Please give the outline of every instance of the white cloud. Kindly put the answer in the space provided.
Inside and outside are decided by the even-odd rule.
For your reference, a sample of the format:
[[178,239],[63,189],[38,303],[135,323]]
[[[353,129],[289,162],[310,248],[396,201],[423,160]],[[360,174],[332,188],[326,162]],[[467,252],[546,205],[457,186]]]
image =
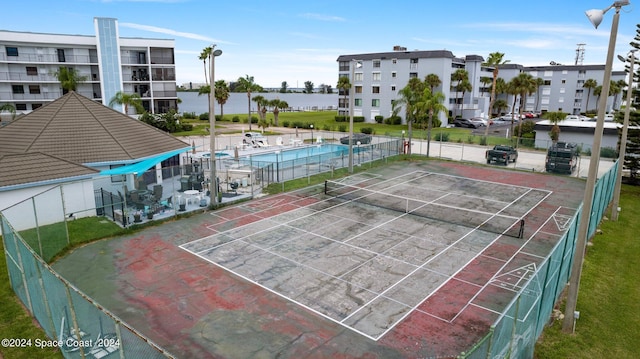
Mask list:
[[204,41],[209,43],[224,44],[231,44],[233,43],[222,40],[216,39],[206,36],[198,34],[177,31],[172,29],[164,28],[159,27],[125,22],[126,23],[119,23],[120,26],[139,30],[157,33],[167,34],[172,36],[185,38]]
[[347,19],[337,16],[327,15],[315,13],[305,13],[298,15],[301,17],[314,20],[333,22],[345,22],[346,20]]

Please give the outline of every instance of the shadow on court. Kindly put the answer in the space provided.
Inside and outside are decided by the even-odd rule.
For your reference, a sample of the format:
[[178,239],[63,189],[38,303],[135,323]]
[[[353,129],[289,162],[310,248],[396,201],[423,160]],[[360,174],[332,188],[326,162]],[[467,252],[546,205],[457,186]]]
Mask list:
[[350,177],[327,187],[317,186],[290,193],[264,197],[236,206],[149,228],[132,236],[102,241],[78,249],[54,265],[63,276],[129,324],[178,357],[220,358],[271,357],[454,357],[467,350],[488,333],[489,328],[556,243],[581,200],[584,182],[573,178],[445,162],[430,161],[418,163],[399,163]]

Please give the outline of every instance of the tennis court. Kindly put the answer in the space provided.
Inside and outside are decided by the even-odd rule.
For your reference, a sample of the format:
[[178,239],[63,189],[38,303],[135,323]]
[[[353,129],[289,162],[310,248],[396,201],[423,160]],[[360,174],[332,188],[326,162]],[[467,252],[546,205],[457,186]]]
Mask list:
[[[545,295],[545,289],[532,274],[539,271],[566,231],[583,197],[584,181],[575,178],[442,161],[398,162],[330,183],[265,197],[155,226],[118,238],[92,243],[76,250],[55,264],[56,271],[177,357],[220,358],[272,357],[291,358],[408,358],[458,357],[468,352],[492,331],[491,326],[505,314],[507,322],[527,322],[538,315],[535,302]],[[494,332],[492,342],[500,343],[499,352],[516,338],[526,343],[535,343],[535,332]],[[524,303],[515,319],[510,311],[515,297]]]
[[[479,259],[482,253],[499,239],[507,236],[523,242],[523,226],[529,213],[550,195],[551,191],[422,171],[415,171],[390,178],[366,173],[350,177],[341,182],[327,182],[324,189],[313,196],[315,200],[306,206],[183,244],[181,248],[322,316],[373,340],[378,340],[413,312],[417,311],[447,322],[453,321],[469,303],[450,303],[458,309],[444,311],[427,301],[466,267]],[[526,280],[529,272],[525,266],[489,279],[500,287],[517,286],[518,282]],[[476,297],[484,286],[470,286],[465,300]]]

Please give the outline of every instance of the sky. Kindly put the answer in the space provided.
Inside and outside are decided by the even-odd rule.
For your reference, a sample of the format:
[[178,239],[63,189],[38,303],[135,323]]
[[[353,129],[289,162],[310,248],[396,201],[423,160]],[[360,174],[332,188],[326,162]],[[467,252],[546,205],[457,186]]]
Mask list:
[[[193,0],[25,0],[4,2],[1,30],[64,34],[95,35],[93,17],[112,17],[118,20],[120,37],[175,39],[176,84],[205,82],[204,67],[199,55],[205,47],[215,44],[223,53],[215,61],[215,79],[230,81],[249,75],[261,86],[279,88],[284,80],[291,87],[304,87],[305,81],[336,87],[338,72],[337,58],[342,55],[393,51],[395,44],[411,50],[450,50],[457,57],[480,55],[486,59],[491,52],[502,52],[510,62],[527,66],[547,65],[551,63],[575,64],[577,44],[585,44],[584,64],[605,64],[614,10],[609,10],[596,30],[585,15],[586,9],[607,9],[613,2],[594,0],[569,1],[557,0],[520,1],[488,0],[484,1],[460,0],[453,3],[415,0],[376,1],[252,0],[237,1]],[[616,54],[627,55],[640,21],[640,12],[633,3],[622,8],[616,42]],[[623,70],[623,64],[614,57],[614,70]]]

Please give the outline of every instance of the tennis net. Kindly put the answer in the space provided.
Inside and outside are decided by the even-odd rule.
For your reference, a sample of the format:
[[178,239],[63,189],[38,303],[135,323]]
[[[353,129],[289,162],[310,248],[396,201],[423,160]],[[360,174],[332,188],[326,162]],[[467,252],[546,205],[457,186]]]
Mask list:
[[476,230],[519,238],[523,238],[524,226],[524,219],[516,217],[494,214],[471,210],[414,199],[333,181],[326,180],[324,191],[326,195],[343,200],[360,203],[420,217],[443,222]]

